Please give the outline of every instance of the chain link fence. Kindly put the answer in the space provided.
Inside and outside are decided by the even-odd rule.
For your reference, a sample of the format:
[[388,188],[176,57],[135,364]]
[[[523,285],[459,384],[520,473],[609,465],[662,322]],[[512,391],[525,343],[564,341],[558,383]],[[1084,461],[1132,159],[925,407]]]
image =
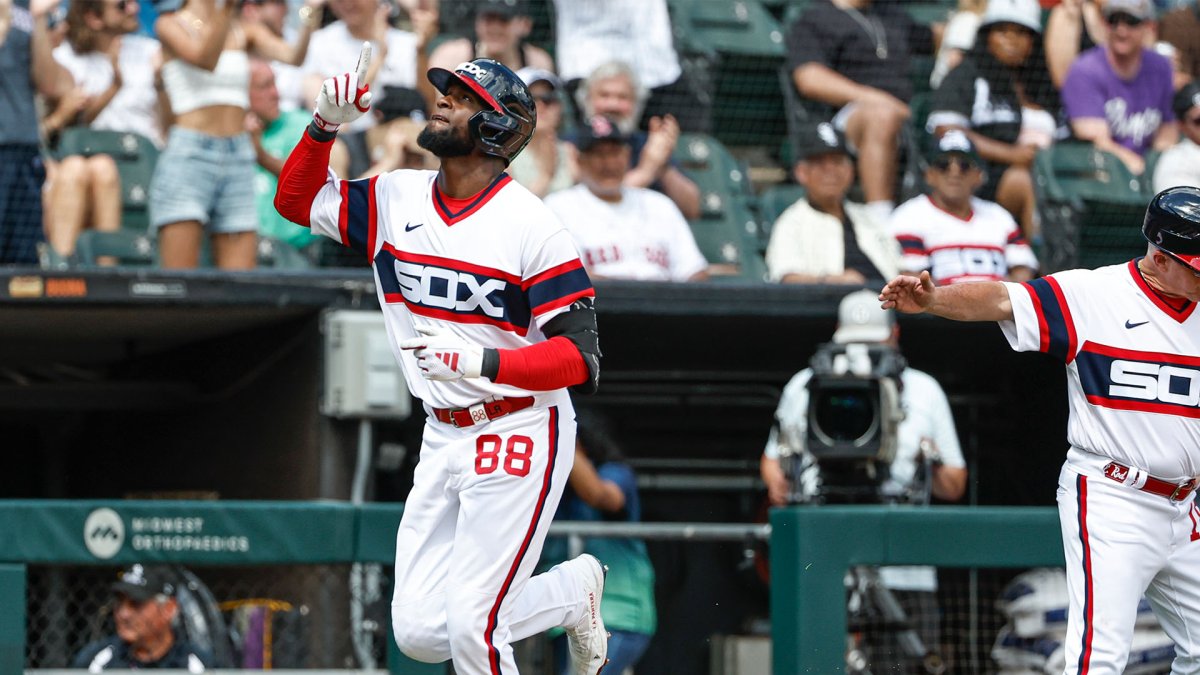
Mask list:
[[[386,612],[391,600],[384,565],[303,565],[171,567],[179,581],[177,595],[180,607],[176,629],[190,640],[210,649],[218,666],[263,669],[282,668],[363,669],[383,667],[388,638]],[[89,642],[113,634],[111,586],[121,569],[111,567],[30,565],[28,577],[26,669],[68,668],[76,654]],[[363,603],[354,603],[352,587],[361,586]]]

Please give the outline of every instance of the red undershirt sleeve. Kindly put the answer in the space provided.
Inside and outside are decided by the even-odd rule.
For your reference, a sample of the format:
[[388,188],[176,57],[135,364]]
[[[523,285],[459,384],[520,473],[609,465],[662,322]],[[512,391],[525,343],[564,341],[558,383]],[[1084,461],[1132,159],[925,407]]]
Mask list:
[[498,349],[499,362],[497,374],[492,380],[499,384],[506,384],[533,391],[550,391],[580,384],[590,378],[587,366],[576,345],[565,337],[559,336],[539,343],[518,349]]
[[309,227],[312,204],[320,191],[327,181],[330,154],[333,144],[333,134],[328,140],[320,141],[312,137],[307,129],[301,139],[289,155],[280,173],[274,204],[277,211],[286,219],[301,226]]

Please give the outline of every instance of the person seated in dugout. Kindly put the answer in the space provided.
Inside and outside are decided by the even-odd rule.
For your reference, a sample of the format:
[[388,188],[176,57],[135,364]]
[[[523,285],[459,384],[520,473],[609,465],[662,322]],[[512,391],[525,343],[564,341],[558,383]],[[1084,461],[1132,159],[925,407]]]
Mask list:
[[73,659],[71,668],[82,668],[94,673],[109,670],[176,669],[196,674],[214,666],[212,656],[204,649],[182,638],[175,628],[179,613],[175,582],[171,574],[163,567],[135,564],[122,572],[111,588],[113,595],[112,611],[114,634],[88,644]]

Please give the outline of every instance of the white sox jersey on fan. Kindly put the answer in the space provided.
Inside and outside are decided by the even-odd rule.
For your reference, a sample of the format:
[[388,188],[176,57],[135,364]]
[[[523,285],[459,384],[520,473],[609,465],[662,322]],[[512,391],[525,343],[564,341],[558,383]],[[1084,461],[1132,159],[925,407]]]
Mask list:
[[[1138,604],[1144,594],[1178,649],[1172,674],[1200,673],[1200,516],[1191,492],[1172,500],[1171,485],[1186,486],[1200,471],[1200,318],[1193,303],[1162,296],[1148,286],[1134,262],[1096,269],[1063,272],[1022,284],[1006,284],[1014,318],[1000,324],[1011,346],[1018,351],[1042,351],[1066,362],[1070,411],[1068,436],[1071,447],[1059,478],[1058,499],[1070,601],[1066,642],[1067,674],[1115,674],[1125,670]],[[1145,489],[1154,481],[1167,488],[1153,495]]]
[[707,268],[707,261],[697,246],[689,225],[670,198],[647,188],[623,188],[621,200],[615,204],[597,198],[583,183],[549,195],[545,199],[546,205],[561,217],[577,245],[589,271],[597,276],[621,279],[659,281],[685,281]]
[[966,221],[941,209],[926,195],[919,195],[896,208],[890,220],[891,231],[900,243],[902,251],[901,269],[914,272],[928,269],[935,282],[940,285],[965,281],[1004,280],[1010,268],[1022,266],[1037,269],[1036,257],[1022,235],[1018,225],[1009,213],[996,203],[976,198],[971,199],[972,216]]
[[333,180],[324,186],[311,207],[311,229],[360,252],[373,265],[379,299],[392,347],[414,395],[434,408],[465,408],[493,396],[530,396],[529,392],[480,377],[436,382],[422,378],[412,353],[397,347],[402,340],[419,336],[416,326],[434,325],[456,333],[474,343],[504,349],[521,348],[544,339],[539,328],[578,299],[595,295],[568,232],[535,196],[504,173],[470,203],[455,212],[437,188],[435,171],[399,171],[355,181]]

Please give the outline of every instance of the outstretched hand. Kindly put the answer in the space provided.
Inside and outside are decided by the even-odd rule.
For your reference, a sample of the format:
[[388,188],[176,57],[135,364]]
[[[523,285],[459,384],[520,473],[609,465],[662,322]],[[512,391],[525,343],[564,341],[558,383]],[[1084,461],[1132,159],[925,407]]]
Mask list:
[[340,125],[353,122],[368,111],[372,97],[366,75],[371,60],[372,48],[369,42],[364,41],[355,71],[332,77],[325,80],[317,97],[314,118],[319,127],[327,131],[336,131]]
[[935,286],[928,271],[922,271],[918,277],[906,275],[897,276],[885,285],[879,296],[883,309],[894,309],[903,313],[920,313],[926,311],[933,302],[935,290]]

